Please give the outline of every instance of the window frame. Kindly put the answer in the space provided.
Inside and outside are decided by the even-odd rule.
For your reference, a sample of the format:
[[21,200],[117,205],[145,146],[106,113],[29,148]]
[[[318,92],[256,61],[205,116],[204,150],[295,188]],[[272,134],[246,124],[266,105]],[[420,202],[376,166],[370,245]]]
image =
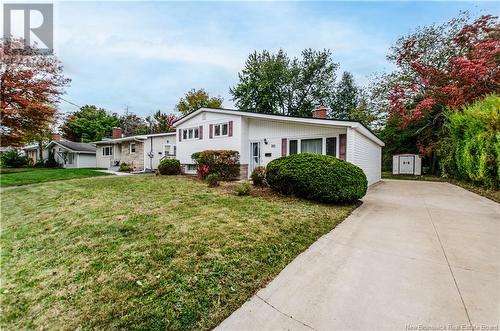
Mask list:
[[[113,146],[103,146],[102,149],[102,156],[105,157],[109,157],[113,155]],[[110,152],[109,153],[105,153],[106,150]]]
[[323,146],[323,145],[325,141],[325,137],[321,137],[319,138],[310,138],[300,139],[300,149],[302,154],[303,145],[302,147],[302,145],[304,141],[319,141],[320,143],[321,153],[319,153],[321,155],[325,155],[324,152],[325,152]]
[[[298,154],[300,153],[299,148],[299,139],[289,139],[288,154],[289,155],[293,155]],[[296,143],[295,149],[295,153],[292,154],[291,152],[292,148],[292,141]]]
[[334,134],[336,135],[319,136],[305,137],[291,137],[287,138],[287,156],[293,155],[295,154],[290,154],[291,148],[291,141],[297,141],[297,150],[296,154],[300,154],[303,153],[302,150],[302,140],[320,139],[322,140],[321,155],[329,155],[327,154],[326,153],[326,142],[328,138],[335,138],[335,149],[336,155],[333,157],[339,158],[339,134]]
[[189,174],[193,174],[197,173],[197,168],[196,164],[186,164],[185,167],[185,173]]
[[[129,146],[129,151],[132,155],[132,153],[136,153],[136,143],[134,142],[135,143],[130,143]],[[133,145],[133,149],[132,147]]]
[[199,140],[199,128],[198,126],[196,127],[192,127],[184,129],[182,129],[182,140]]
[[[222,123],[213,124],[212,126],[212,130],[213,130],[212,134],[214,138],[228,137],[229,135],[229,122],[220,122]],[[219,133],[220,134],[216,135],[216,131],[217,127],[219,129]],[[224,125],[226,128],[226,132],[224,135],[223,132]]]

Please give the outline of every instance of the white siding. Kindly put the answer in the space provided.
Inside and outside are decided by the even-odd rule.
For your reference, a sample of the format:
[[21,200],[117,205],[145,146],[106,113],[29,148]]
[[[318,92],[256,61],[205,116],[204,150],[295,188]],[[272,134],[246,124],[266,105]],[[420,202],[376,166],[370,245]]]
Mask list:
[[[196,152],[213,149],[237,150],[240,154],[240,164],[249,164],[250,152],[250,142],[260,142],[261,150],[261,165],[266,165],[271,161],[281,156],[283,138],[287,138],[287,143],[292,139],[323,138],[323,154],[327,153],[325,146],[327,137],[337,137],[337,157],[339,153],[339,134],[347,134],[347,142],[346,159],[360,167],[365,173],[370,185],[380,180],[381,176],[381,146],[354,129],[348,127],[316,124],[289,122],[271,119],[259,119],[224,113],[200,112],[193,117],[180,124],[176,127],[177,131],[176,141],[177,147],[177,159],[183,164],[192,164],[191,155]],[[233,120],[233,137],[209,138],[209,125]],[[203,139],[185,140],[179,141],[179,130],[196,127],[203,126]],[[287,145],[287,154],[289,149]]]
[[[347,160],[352,163],[360,167],[366,174],[368,181],[368,185],[375,183],[381,179],[381,147],[377,144],[360,133],[354,130],[349,130],[347,142],[348,149]],[[349,144],[351,144],[351,149],[349,148]]]
[[[52,149],[54,153],[54,157],[57,162],[65,168],[96,168],[96,155],[92,154],[84,154],[74,153],[64,148],[60,147],[55,147]],[[63,155],[66,155],[66,163],[63,156]],[[72,157],[72,163],[69,162]]]
[[81,168],[95,168],[96,166],[96,156],[93,154],[78,154],[78,167]]
[[[144,165],[146,169],[157,169],[161,158],[165,157],[165,145],[171,145],[172,154],[176,143],[176,134],[172,132],[172,135],[161,136],[157,136],[149,137],[144,143]],[[153,158],[150,158],[149,154],[151,151]]]
[[[282,138],[286,138],[287,142],[291,139],[323,138],[330,137],[337,137],[337,157],[339,151],[338,144],[339,140],[338,135],[346,132],[346,128],[341,127],[337,127],[306,124],[301,124],[277,121],[256,119],[248,119],[249,129],[248,146],[250,141],[261,142],[261,165],[265,166],[271,161],[282,156],[281,151]],[[249,156],[249,151],[241,158],[248,162]],[[323,154],[326,154],[325,140],[323,140]],[[266,156],[266,153],[271,154],[270,156]],[[267,144],[264,143],[264,138],[267,142]],[[287,152],[288,154],[288,145]]]
[[[233,150],[238,151],[242,156],[242,134],[245,130],[242,130],[242,119],[240,115],[218,114],[206,112],[202,112],[176,127],[177,131],[176,139],[177,139],[177,158],[181,164],[192,164],[191,154],[205,150],[221,149],[226,150]],[[209,130],[210,124],[215,124],[229,121],[233,121],[233,136],[229,137],[217,137],[209,138]],[[202,139],[187,140],[183,139],[179,142],[178,132],[183,129],[195,127],[198,127],[203,125],[203,135]],[[243,160],[241,160],[241,164],[245,164]]]
[[[119,160],[120,159],[121,151],[120,146],[122,145],[115,144],[117,145],[113,145],[109,144],[111,145],[97,145],[96,150],[96,167],[101,168],[110,168],[112,164],[112,161],[115,159]],[[113,148],[113,155],[109,156],[103,156],[103,151],[104,147],[109,147],[107,146],[112,146]]]

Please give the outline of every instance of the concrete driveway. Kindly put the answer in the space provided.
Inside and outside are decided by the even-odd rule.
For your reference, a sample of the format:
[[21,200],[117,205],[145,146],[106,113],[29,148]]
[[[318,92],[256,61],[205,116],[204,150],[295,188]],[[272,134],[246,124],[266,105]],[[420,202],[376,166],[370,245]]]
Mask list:
[[364,204],[339,226],[316,242],[290,264],[269,284],[221,324],[216,330],[424,330],[471,330],[471,325],[480,331],[488,327],[498,330],[500,315],[500,205],[461,188],[445,183],[387,180],[372,187],[364,199]]

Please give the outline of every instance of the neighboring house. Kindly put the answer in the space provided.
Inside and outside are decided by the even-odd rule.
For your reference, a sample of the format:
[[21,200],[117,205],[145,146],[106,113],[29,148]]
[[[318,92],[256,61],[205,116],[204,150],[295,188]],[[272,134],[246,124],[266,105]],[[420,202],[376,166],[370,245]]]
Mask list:
[[126,163],[132,166],[135,171],[149,171],[158,168],[161,159],[166,158],[174,158],[176,153],[176,145],[175,132],[165,133],[151,134],[123,137],[120,128],[114,128],[112,138],[93,143],[97,148],[97,166],[114,170],[117,170],[121,163]]
[[196,168],[191,157],[192,153],[207,150],[234,150],[240,152],[240,178],[247,178],[256,166],[266,166],[270,161],[280,157],[298,153],[315,153],[334,156],[352,163],[358,166],[366,173],[369,185],[381,180],[381,149],[385,144],[360,122],[352,121],[326,119],[327,109],[322,106],[314,110],[312,118],[308,118],[263,114],[236,110],[222,109],[201,108],[179,119],[174,124],[177,130],[177,157],[186,173],[196,173]]
[[[33,144],[23,147],[22,149],[32,165],[40,161],[40,149],[39,144]],[[44,160],[48,157],[48,152],[44,149],[42,148],[43,161]]]
[[62,140],[57,141],[53,140],[45,148],[47,151],[47,158],[49,152],[54,153],[55,160],[64,168],[96,168],[96,147],[87,143],[79,143],[70,141]]

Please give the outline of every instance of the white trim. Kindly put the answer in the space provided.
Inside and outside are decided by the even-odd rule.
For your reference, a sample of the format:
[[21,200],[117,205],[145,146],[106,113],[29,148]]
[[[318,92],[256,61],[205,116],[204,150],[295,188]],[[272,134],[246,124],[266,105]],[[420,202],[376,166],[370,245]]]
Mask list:
[[303,140],[318,139],[322,139],[322,155],[327,155],[326,152],[326,139],[329,138],[335,138],[336,140],[336,153],[335,157],[339,159],[339,134],[330,135],[321,135],[304,136],[296,137],[298,136],[288,137],[283,137],[287,139],[287,156],[291,155],[290,152],[290,143],[293,139],[297,141],[297,154],[303,153],[302,152],[301,147],[301,141]]
[[299,123],[312,124],[324,126],[332,126],[349,127],[354,129],[373,141],[380,146],[385,146],[384,142],[383,142],[360,123],[355,121],[343,121],[331,119],[304,118],[298,117],[291,117],[258,113],[222,109],[200,108],[199,109],[180,119],[174,123],[174,128],[195,116],[200,112],[208,112],[222,114],[228,114],[236,116],[256,118],[272,120],[278,121]]
[[[214,138],[218,138],[229,137],[229,121],[225,121],[227,122],[221,122],[214,124],[212,124],[212,131],[213,129],[212,136]],[[227,127],[226,134],[222,134],[222,129],[223,125],[226,125]],[[218,135],[215,134],[215,129],[216,127],[220,127],[220,134]]]
[[[261,141],[259,140],[250,140],[249,143],[249,153],[248,172],[249,177],[255,168],[261,166],[262,162],[262,156]],[[258,158],[258,164],[256,165],[254,164],[253,159],[254,158],[252,144],[256,144],[254,143],[258,144],[259,153]]]
[[118,143],[135,140],[139,142],[146,140],[149,138],[154,137],[168,136],[171,135],[175,136],[177,132],[169,132],[167,133],[150,134],[144,135],[139,135],[120,138],[112,139],[106,139],[99,141],[93,142],[90,144],[109,144]]
[[[201,139],[199,137],[200,134],[199,129],[200,127],[198,126],[194,126],[196,127],[192,127],[181,129],[182,140],[189,141],[197,140]],[[189,134],[191,130],[192,132],[192,136],[193,137],[189,138]],[[184,137],[184,133],[186,133],[186,137]]]
[[[101,149],[101,156],[104,157],[110,157],[114,155],[114,150],[113,145],[108,145],[110,146],[102,146]],[[106,154],[104,153],[106,149],[110,151],[110,153]]]

